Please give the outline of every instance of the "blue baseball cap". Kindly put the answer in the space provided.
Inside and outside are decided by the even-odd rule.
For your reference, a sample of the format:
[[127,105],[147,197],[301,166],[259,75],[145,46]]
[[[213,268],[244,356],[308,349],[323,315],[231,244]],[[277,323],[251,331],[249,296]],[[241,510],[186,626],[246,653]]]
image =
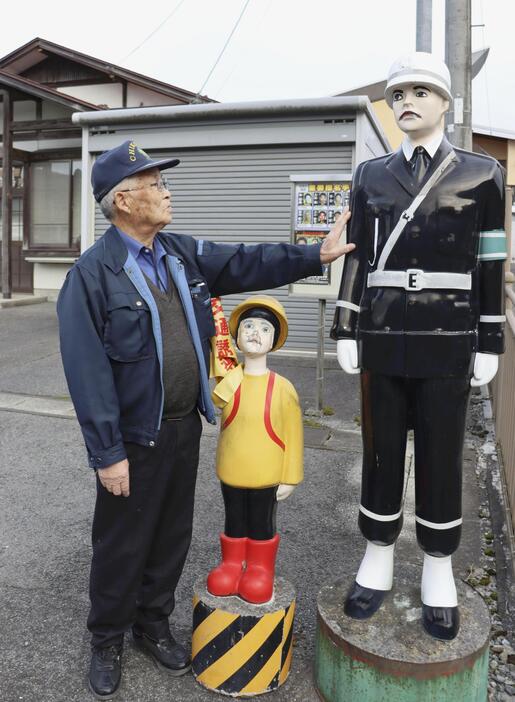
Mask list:
[[180,163],[179,159],[152,160],[147,154],[132,141],[128,140],[121,145],[103,153],[98,157],[93,166],[91,176],[94,197],[99,203],[108,192],[125,178],[152,168],[162,170],[176,166]]

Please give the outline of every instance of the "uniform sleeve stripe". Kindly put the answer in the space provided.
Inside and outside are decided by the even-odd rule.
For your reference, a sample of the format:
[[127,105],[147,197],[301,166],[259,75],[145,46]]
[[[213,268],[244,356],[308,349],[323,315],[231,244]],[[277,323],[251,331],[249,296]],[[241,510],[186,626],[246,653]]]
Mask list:
[[480,315],[479,320],[480,323],[502,323],[506,321],[506,319],[505,315]]
[[504,260],[507,258],[507,254],[504,252],[497,252],[493,253],[481,253],[477,256],[480,261],[485,260]]
[[506,236],[502,233],[494,233],[488,232],[480,235],[479,252],[479,256],[480,258],[484,256],[493,257],[505,256],[507,248],[506,243]]
[[480,237],[483,238],[506,238],[506,233],[504,230],[500,229],[498,230],[492,230],[488,231],[480,232]]
[[360,312],[360,308],[359,306],[349,302],[341,300],[337,300],[336,302],[336,306],[339,307],[347,308],[351,310],[359,313]]
[[198,240],[197,243],[197,255],[202,255],[203,251],[204,244],[204,240]]

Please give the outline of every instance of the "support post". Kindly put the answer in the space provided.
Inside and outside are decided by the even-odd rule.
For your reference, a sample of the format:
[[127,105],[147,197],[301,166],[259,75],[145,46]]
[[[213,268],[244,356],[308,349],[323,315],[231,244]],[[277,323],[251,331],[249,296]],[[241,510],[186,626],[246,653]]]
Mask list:
[[432,0],[417,0],[416,27],[416,52],[426,52],[431,53],[432,49]]
[[84,125],[82,131],[82,169],[81,192],[81,227],[80,250],[81,254],[85,252],[94,242],[94,238],[91,234],[92,226],[92,215],[90,182],[92,163],[92,158],[89,152],[89,127]]
[[11,97],[8,90],[0,91],[3,104],[3,132],[2,143],[3,151],[2,174],[2,298],[7,299],[12,298],[11,242],[12,238],[12,134],[11,130],[12,124],[12,110]]
[[471,105],[471,84],[472,76],[471,53],[471,0],[446,0],[446,16],[445,20],[446,36],[446,62],[449,68],[451,76],[451,88],[453,99],[447,117],[447,130],[449,139],[452,144],[463,149],[472,150]]
[[505,269],[505,273],[506,283],[512,283],[515,281],[515,277],[511,271],[512,259],[512,244],[513,236],[512,217],[513,189],[511,186],[506,186],[505,191],[505,228],[506,232],[507,254]]
[[319,299],[318,303],[318,329],[317,352],[317,361],[316,372],[317,376],[316,381],[316,408],[320,413],[323,409],[324,395],[324,371],[325,337],[325,323],[326,299]]

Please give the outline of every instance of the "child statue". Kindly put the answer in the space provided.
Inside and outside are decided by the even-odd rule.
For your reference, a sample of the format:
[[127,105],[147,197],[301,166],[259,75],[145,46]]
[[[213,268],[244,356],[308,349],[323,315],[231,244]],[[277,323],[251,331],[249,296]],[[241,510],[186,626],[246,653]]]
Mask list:
[[217,596],[237,595],[246,601],[256,604],[268,602],[273,596],[275,564],[279,541],[276,531],[276,504],[290,495],[303,478],[303,427],[298,395],[287,379],[267,369],[267,354],[280,348],[287,338],[288,324],[284,308],[274,297],[259,295],[247,299],[233,310],[229,322],[229,329],[244,357],[244,363],[236,366],[218,383],[213,393],[213,401],[222,410],[221,429],[216,458],[217,475],[220,480],[225,509],[225,532],[220,535],[222,562],[208,574],[207,585],[208,591]]

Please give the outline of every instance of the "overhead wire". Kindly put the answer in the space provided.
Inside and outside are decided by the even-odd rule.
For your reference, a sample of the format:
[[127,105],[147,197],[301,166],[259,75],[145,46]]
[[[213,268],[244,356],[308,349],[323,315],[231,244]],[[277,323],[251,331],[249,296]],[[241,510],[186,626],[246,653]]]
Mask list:
[[[239,68],[242,64],[237,60],[235,60],[228,74],[223,78],[222,83],[217,86],[216,90],[216,94],[220,94],[223,89],[232,77],[238,67]],[[262,24],[269,11],[270,7],[275,0],[269,0],[267,5],[260,19],[259,25],[255,28],[256,32]]]
[[197,101],[209,80],[220,60],[231,40],[246,11],[249,4],[251,0],[246,0],[245,4],[230,33],[226,40],[224,45],[207,76],[204,82],[196,94],[193,102]]
[[131,56],[137,51],[153,36],[164,26],[179,9],[183,5],[186,0],[180,0],[174,8],[148,36],[139,44],[119,61],[124,61]]

